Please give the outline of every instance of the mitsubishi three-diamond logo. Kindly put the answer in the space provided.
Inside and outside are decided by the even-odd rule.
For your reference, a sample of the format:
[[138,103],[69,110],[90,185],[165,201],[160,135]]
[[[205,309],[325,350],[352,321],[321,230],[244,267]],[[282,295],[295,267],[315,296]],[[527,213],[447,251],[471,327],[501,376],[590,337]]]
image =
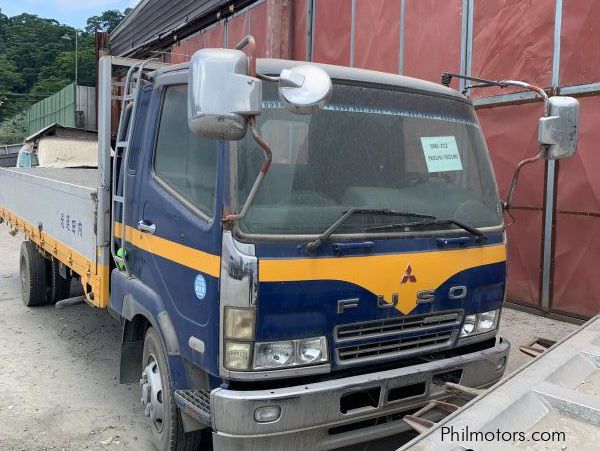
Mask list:
[[417,282],[416,276],[412,275],[412,269],[410,265],[411,264],[409,264],[406,269],[404,276],[402,277],[401,284],[404,284],[408,282],[413,283]]

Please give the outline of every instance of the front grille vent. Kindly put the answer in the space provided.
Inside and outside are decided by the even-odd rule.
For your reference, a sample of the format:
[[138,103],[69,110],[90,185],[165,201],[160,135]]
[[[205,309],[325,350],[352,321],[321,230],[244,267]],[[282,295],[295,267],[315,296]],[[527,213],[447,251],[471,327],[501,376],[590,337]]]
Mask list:
[[344,364],[364,361],[403,355],[417,351],[429,351],[450,345],[454,339],[454,335],[453,331],[445,331],[443,332],[436,332],[410,337],[402,337],[390,340],[385,340],[371,343],[340,347],[337,350],[338,361]]
[[452,327],[458,327],[461,322],[461,311],[449,311],[441,313],[410,316],[398,318],[393,318],[346,325],[337,327],[335,334],[336,342],[372,338],[378,336],[384,336],[417,330],[423,330],[447,326]]

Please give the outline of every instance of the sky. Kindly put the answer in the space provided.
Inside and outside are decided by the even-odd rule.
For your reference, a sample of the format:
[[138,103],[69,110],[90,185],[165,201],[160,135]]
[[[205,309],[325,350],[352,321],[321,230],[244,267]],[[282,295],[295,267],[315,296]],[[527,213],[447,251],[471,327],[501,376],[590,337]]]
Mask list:
[[0,0],[0,9],[2,13],[8,16],[12,16],[24,13],[34,14],[44,18],[50,18],[55,19],[61,23],[82,29],[86,25],[86,18],[97,15],[106,10],[115,9],[122,11],[128,7],[134,6],[139,0]]

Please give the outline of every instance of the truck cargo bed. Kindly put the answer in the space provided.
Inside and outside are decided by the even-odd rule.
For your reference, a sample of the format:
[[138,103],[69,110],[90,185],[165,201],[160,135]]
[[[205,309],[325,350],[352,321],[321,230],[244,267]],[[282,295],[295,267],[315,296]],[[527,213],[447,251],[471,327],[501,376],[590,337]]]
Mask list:
[[0,171],[0,205],[38,229],[41,225],[42,230],[65,245],[76,251],[91,261],[95,261],[96,249],[96,229],[97,169],[32,168],[7,168]]
[[82,277],[82,282],[90,286],[90,292],[101,283],[105,285],[109,282],[101,278],[102,274],[108,275],[107,268],[101,268],[98,264],[98,249],[104,244],[99,240],[98,225],[98,169],[70,168],[0,168],[0,216],[18,230],[22,232],[44,250],[49,255],[58,259]]
[[97,188],[98,176],[98,169],[94,168],[43,168],[36,167],[32,168],[7,168],[7,170],[50,181],[66,183],[72,185],[76,185],[85,188],[94,190]]

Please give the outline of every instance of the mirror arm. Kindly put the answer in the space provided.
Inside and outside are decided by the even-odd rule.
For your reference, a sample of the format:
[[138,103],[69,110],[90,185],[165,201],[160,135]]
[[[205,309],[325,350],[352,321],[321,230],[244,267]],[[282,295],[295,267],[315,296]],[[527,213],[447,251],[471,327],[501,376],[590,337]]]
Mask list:
[[[507,211],[512,207],[512,203],[521,169],[525,166],[543,159],[547,150],[546,146],[540,146],[540,152],[535,156],[520,161],[515,168],[509,189],[507,199],[502,208]],[[543,98],[544,104],[544,117],[549,117],[550,109],[549,97],[543,88],[521,81],[509,80],[503,80],[498,83],[502,83],[505,86],[518,86],[537,93]]]
[[498,83],[501,83],[505,86],[518,86],[537,93],[543,98],[544,104],[544,115],[545,117],[549,116],[549,112],[550,108],[549,103],[549,99],[548,95],[543,88],[521,81],[509,80],[503,80]]
[[280,81],[280,77],[276,76],[269,76],[261,73],[257,73],[256,76],[257,78],[265,81],[274,82],[278,82]]
[[504,210],[509,210],[512,206],[512,202],[516,188],[518,179],[521,169],[525,166],[543,159],[544,157],[545,149],[542,147],[539,154],[534,157],[528,158],[520,161],[517,165],[514,171],[509,190],[508,194],[507,199],[503,206]]
[[223,222],[233,222],[242,219],[246,214],[256,195],[258,190],[260,187],[265,176],[269,170],[272,160],[272,152],[269,145],[260,134],[256,126],[256,116],[249,117],[249,127],[254,139],[264,152],[264,161],[247,198],[240,212],[236,214],[228,214],[223,217]]
[[258,78],[262,80],[273,82],[279,82],[279,77],[270,76],[257,72],[256,63],[256,47],[255,38],[251,35],[246,35],[235,47],[236,50],[242,50],[246,47],[248,47],[248,55],[249,63],[248,74],[249,76]]
[[241,50],[248,46],[248,57],[249,61],[248,68],[248,75],[252,77],[256,77],[256,58],[255,51],[256,47],[255,38],[251,35],[246,35],[235,47],[236,50]]

